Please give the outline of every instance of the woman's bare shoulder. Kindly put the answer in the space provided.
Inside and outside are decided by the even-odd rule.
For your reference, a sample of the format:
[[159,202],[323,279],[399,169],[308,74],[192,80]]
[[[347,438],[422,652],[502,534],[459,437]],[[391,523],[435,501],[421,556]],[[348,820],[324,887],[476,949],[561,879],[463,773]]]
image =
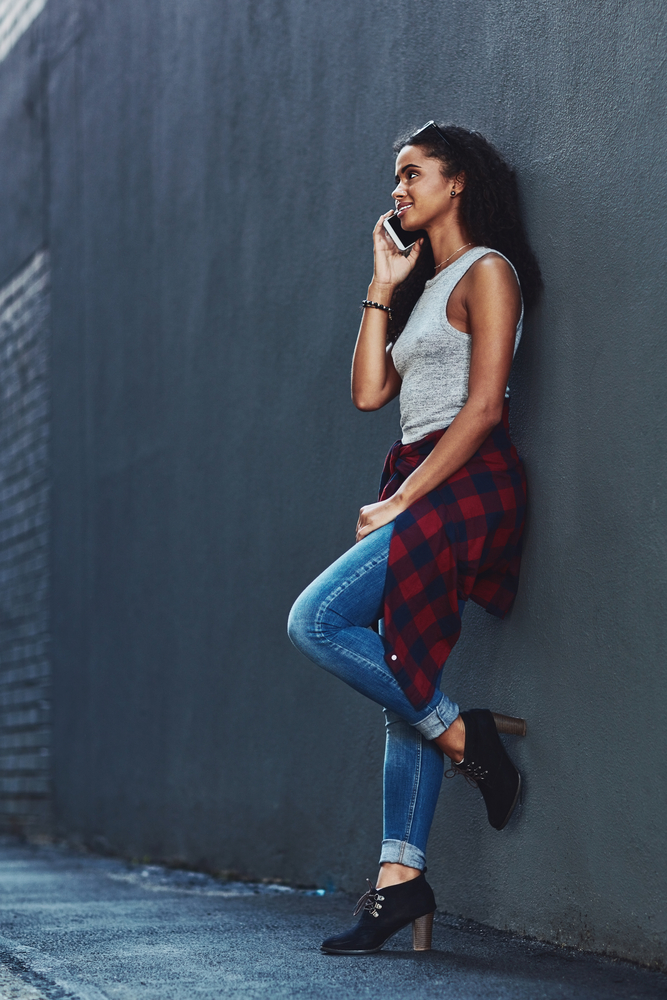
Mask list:
[[484,320],[486,324],[489,315],[504,315],[511,316],[514,326],[518,322],[521,311],[521,291],[514,269],[503,256],[493,251],[488,252],[471,266],[466,276],[468,280],[462,291],[462,300],[470,318],[474,315],[488,317]]
[[491,250],[472,264],[468,273],[472,283],[480,290],[484,288],[495,289],[499,286],[518,288],[518,282],[514,269],[507,259],[494,250]]
[[521,290],[514,269],[505,257],[494,251],[490,251],[471,266],[466,276],[467,281],[462,289],[463,296],[468,306],[497,303],[502,300],[519,311],[521,300]]

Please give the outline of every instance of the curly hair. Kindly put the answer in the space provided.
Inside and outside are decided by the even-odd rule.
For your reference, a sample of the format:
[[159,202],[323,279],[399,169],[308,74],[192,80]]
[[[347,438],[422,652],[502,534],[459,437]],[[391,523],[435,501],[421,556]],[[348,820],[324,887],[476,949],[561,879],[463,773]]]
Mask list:
[[[520,213],[516,174],[490,142],[478,132],[454,125],[439,126],[449,144],[448,148],[433,129],[415,144],[426,151],[426,155],[441,160],[443,176],[450,178],[464,172],[467,183],[460,197],[460,215],[464,230],[471,242],[497,250],[510,260],[517,271],[526,309],[530,309],[537,299],[542,286],[539,265],[527,239]],[[416,265],[408,277],[394,292],[391,303],[392,319],[388,325],[387,338],[392,345],[401,333],[428,279],[434,276],[435,263],[429,239],[425,236],[423,246]],[[396,155],[418,135],[414,130],[399,136],[392,147]]]

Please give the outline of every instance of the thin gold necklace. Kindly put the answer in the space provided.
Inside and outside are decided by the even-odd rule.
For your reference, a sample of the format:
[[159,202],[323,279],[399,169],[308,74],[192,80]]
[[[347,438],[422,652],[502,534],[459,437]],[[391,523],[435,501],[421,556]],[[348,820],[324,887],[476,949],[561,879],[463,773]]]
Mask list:
[[473,246],[472,241],[465,244],[461,247],[456,250],[444,261],[437,265],[436,265],[435,269],[436,271],[441,267],[446,264],[461,250],[468,246]]

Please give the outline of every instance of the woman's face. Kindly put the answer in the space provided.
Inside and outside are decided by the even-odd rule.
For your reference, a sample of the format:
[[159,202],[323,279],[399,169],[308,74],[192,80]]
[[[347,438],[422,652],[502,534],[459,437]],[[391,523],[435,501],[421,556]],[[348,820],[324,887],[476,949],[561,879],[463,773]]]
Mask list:
[[408,145],[402,148],[396,159],[396,187],[392,193],[402,227],[409,231],[428,228],[435,223],[441,222],[446,215],[454,210],[455,199],[451,197],[452,187],[456,188],[458,194],[463,185],[443,177],[441,160],[426,155],[426,151],[420,147]]

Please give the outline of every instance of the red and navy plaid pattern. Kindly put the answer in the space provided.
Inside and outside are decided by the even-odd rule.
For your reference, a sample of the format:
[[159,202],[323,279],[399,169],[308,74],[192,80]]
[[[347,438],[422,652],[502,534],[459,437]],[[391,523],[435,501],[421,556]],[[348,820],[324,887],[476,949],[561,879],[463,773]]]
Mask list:
[[[505,402],[503,418],[465,466],[430,493],[418,500],[397,517],[390,545],[384,597],[385,659],[412,705],[420,710],[432,699],[440,670],[460,635],[461,623],[457,599],[472,599],[492,614],[502,618],[509,610],[517,592],[523,527],[526,507],[526,482],[522,464],[509,435],[509,407]],[[380,486],[380,500],[390,497],[431,451],[444,432],[437,431],[412,444],[395,443],[386,458]]]

